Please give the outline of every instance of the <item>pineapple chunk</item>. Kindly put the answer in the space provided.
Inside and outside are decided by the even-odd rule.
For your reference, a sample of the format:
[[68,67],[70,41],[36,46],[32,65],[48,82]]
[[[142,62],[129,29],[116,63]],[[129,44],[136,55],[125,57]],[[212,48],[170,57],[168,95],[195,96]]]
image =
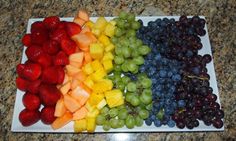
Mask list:
[[103,99],[96,105],[98,106],[96,106],[99,110],[103,108],[107,103],[105,99]]
[[86,117],[89,117],[92,118],[90,117],[94,118],[99,114],[99,110],[95,107],[96,108],[92,108],[92,110],[88,112]]
[[93,80],[92,80],[91,76],[90,76],[86,78],[83,83],[88,87],[89,87],[91,90],[94,84]]
[[88,102],[89,100],[89,104],[93,105],[97,105],[103,98],[104,100],[104,94],[102,94],[92,93],[90,96]]
[[118,89],[116,89],[109,91],[105,92],[105,95],[107,103],[110,108],[122,105],[123,103],[124,105],[124,100],[122,92]]
[[114,50],[115,47],[114,44],[111,43],[106,46],[105,47],[105,52],[109,52]]
[[105,68],[100,68],[102,69],[99,69],[95,72],[92,74],[92,77],[94,81],[99,81],[100,80],[107,75],[105,70],[103,69]]
[[94,71],[92,67],[91,63],[89,63],[85,65],[82,69],[83,72],[88,75],[93,73]]
[[77,132],[81,132],[86,130],[87,128],[87,120],[86,119],[82,119],[80,120],[76,120],[74,123],[74,131]]
[[95,23],[94,26],[94,28],[99,29],[102,31],[104,30],[108,22],[107,21],[104,17],[99,17]]
[[99,35],[100,37],[101,31],[101,30],[96,28],[92,28],[92,33],[98,37]]
[[112,89],[113,85],[112,81],[108,79],[103,79],[98,81],[96,81],[98,82],[94,84],[92,88],[94,92],[99,93],[103,93],[104,92]]
[[104,34],[110,37],[113,37],[115,33],[115,28],[117,28],[113,25],[111,24],[113,23],[109,22],[106,27],[104,31]]
[[93,22],[89,20],[89,21],[85,23],[85,26],[89,27],[91,30],[93,28],[94,24]]
[[102,62],[103,64],[104,69],[108,72],[109,72],[113,69],[113,65],[112,60],[107,60],[109,59],[106,60]]
[[106,35],[103,34],[99,36],[98,40],[105,46],[106,46],[110,44],[110,40],[109,39]]
[[97,70],[103,68],[103,67],[100,61],[99,60],[95,60],[91,63],[93,70]]
[[114,58],[113,54],[110,52],[106,52],[103,57],[102,60],[102,61],[109,60],[113,60]]
[[97,43],[93,43],[91,44],[90,45],[90,53],[92,58],[95,59],[101,59],[103,56],[104,49],[102,45],[103,44]]
[[95,131],[96,126],[96,122],[95,117],[90,118],[92,117],[88,117],[87,119],[86,117],[87,123],[87,132],[91,132],[90,133]]

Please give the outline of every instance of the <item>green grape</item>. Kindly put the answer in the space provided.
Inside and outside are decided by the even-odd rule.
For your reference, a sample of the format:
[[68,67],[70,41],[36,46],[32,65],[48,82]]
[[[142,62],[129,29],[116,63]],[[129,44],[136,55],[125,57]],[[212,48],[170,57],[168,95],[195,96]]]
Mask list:
[[136,39],[136,45],[139,47],[141,47],[143,44],[142,40],[138,39]]
[[125,123],[124,120],[119,119],[118,123],[118,127],[121,128],[123,127]]
[[162,120],[164,115],[164,110],[162,109],[157,113],[156,117],[160,120]]
[[109,108],[106,106],[102,108],[100,112],[101,112],[101,114],[107,115],[108,114]]
[[130,82],[130,78],[126,76],[124,76],[121,78],[123,83],[125,84],[129,84],[127,83]]
[[130,102],[134,95],[135,94],[127,92],[125,98],[126,101],[129,102]]
[[127,65],[127,67],[130,72],[134,72],[138,67],[134,62],[130,61],[129,61]]
[[140,28],[141,26],[141,24],[137,21],[135,21],[131,23],[131,25],[132,29],[136,30]]
[[127,85],[127,90],[131,92],[135,92],[137,88],[136,89],[136,84],[133,82],[129,82]]
[[125,84],[121,81],[118,81],[116,84],[117,88],[121,90],[122,92],[125,88]]
[[139,53],[137,49],[133,49],[131,55],[133,58],[140,56],[139,55]]
[[119,18],[120,18],[124,20],[127,18],[128,14],[126,12],[122,11],[119,13]]
[[121,64],[124,62],[124,58],[121,56],[116,56],[115,55],[114,60],[115,63],[120,65]]
[[118,112],[118,109],[116,108],[111,108],[108,113],[110,117],[114,117],[117,116]]
[[125,23],[125,27],[127,30],[130,26],[130,23],[128,22]]
[[152,90],[150,89],[144,89],[142,93],[143,94],[150,95],[151,97],[152,93]]
[[115,129],[119,127],[119,120],[114,118],[112,118],[111,120],[110,118],[110,122],[109,120],[111,127]]
[[121,47],[117,44],[115,48],[115,54],[118,55],[122,55],[122,47]]
[[109,121],[105,121],[105,123],[103,125],[103,130],[108,131],[110,130],[111,126],[110,127],[110,122]]
[[146,104],[146,105],[151,103],[152,101],[152,95],[150,94],[144,93],[144,91],[143,91],[140,97],[139,97],[141,102],[144,104]]
[[105,123],[106,119],[103,115],[102,116],[101,114],[97,116],[96,119],[96,124],[99,125],[103,125]]
[[137,43],[136,42],[136,37],[135,36],[131,36],[130,35],[129,40],[130,45]]
[[131,49],[128,47],[123,47],[122,49],[122,53],[125,58],[127,58],[131,56]]
[[138,96],[134,96],[131,100],[130,102],[132,106],[138,106],[140,103],[139,97]]
[[142,79],[148,78],[147,77],[145,73],[140,73],[137,75],[138,81],[140,81],[141,83]]
[[147,45],[142,45],[142,46],[138,48],[138,50],[139,54],[143,55],[147,55],[151,50]]
[[111,21],[115,21],[117,24],[117,21],[121,18],[117,17],[115,18]]
[[135,30],[131,30],[131,29],[127,31],[127,36],[130,36],[128,37],[132,36],[136,36],[136,31]]
[[121,19],[119,20],[118,20],[116,24],[119,28],[123,29],[125,26],[125,21]]
[[136,116],[135,119],[135,125],[139,127],[141,127],[143,124],[143,120],[140,116]]
[[128,13],[127,19],[129,22],[133,22],[135,19],[135,15],[130,13]]
[[127,110],[124,108],[120,110],[119,110],[118,114],[118,118],[121,119],[126,119],[128,115],[128,114]]
[[124,104],[119,106],[118,105],[117,109],[120,110],[125,108],[125,105]]
[[121,66],[122,71],[124,72],[128,72],[127,63],[125,61]]
[[126,127],[130,129],[134,128],[135,124],[135,121],[133,116],[132,115],[128,115],[128,116],[125,121],[125,123]]
[[153,105],[151,104],[153,103],[151,103],[147,105],[146,108],[146,109],[150,111],[151,110]]
[[145,88],[150,88],[152,84],[152,80],[148,78],[143,78],[141,82],[141,83],[144,89]]
[[117,27],[115,30],[115,36],[119,37],[122,36],[123,33],[121,29]]
[[114,68],[114,70],[119,72],[122,71],[121,66],[121,65],[114,64],[113,70]]
[[134,57],[132,61],[137,65],[141,65],[144,64],[144,58],[141,56],[139,56],[135,58]]
[[128,47],[129,45],[129,40],[126,38],[125,38],[120,41],[123,46]]
[[143,109],[141,109],[138,113],[141,118],[144,119],[148,118],[149,116],[149,112],[147,110]]
[[111,40],[113,44],[116,44],[118,42],[118,38],[114,37],[111,37]]

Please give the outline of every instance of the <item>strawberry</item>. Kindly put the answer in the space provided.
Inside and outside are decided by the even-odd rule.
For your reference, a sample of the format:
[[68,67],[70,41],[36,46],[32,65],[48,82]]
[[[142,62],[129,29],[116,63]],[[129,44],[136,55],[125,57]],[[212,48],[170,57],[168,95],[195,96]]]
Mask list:
[[60,21],[59,17],[55,16],[51,16],[46,18],[43,20],[43,22],[47,29],[52,30],[56,28],[57,28],[57,27],[60,22]]
[[46,30],[41,30],[40,29],[36,30],[36,31],[31,33],[31,40],[33,44],[36,44],[41,45],[46,41],[48,40],[49,36],[48,31]]
[[71,37],[74,35],[79,34],[81,31],[81,26],[73,22],[67,22],[66,24],[66,28],[67,34]]
[[57,67],[53,66],[51,66],[49,67],[44,69],[42,73],[42,82],[49,84],[57,84],[58,80],[58,71]]
[[66,21],[61,21],[58,25],[58,27],[56,28],[61,29],[65,29],[66,25]]
[[24,46],[29,47],[31,44],[31,34],[25,34],[22,39],[22,42]]
[[40,83],[41,85],[41,81],[42,80],[38,79],[34,81],[30,81],[28,86],[27,91],[31,92],[29,93],[37,94],[39,89]]
[[25,64],[25,66],[21,76],[26,79],[32,81],[36,80],[40,77],[41,73],[41,66],[39,64],[33,63],[27,63],[29,64]]
[[42,48],[40,48],[42,47],[37,45],[33,45],[27,48],[25,54],[26,52],[26,55],[30,61],[37,62],[37,61],[39,57],[43,52]]
[[57,54],[60,49],[59,45],[56,41],[52,40],[49,40],[45,42],[42,47],[43,51],[49,54],[49,55],[53,55]]
[[16,68],[16,71],[19,76],[22,76],[23,74],[23,70],[25,69],[25,65],[23,64],[18,64]]
[[54,85],[42,84],[39,89],[39,94],[40,100],[41,100],[43,105],[46,106],[55,106],[58,100],[60,99],[61,93],[57,88],[56,85]]
[[39,121],[40,117],[40,112],[36,110],[31,110],[25,109],[21,111],[19,115],[19,119],[22,125],[25,126],[29,126],[34,124]]
[[64,71],[63,67],[57,67],[58,75],[58,79],[57,83],[60,84],[62,84],[64,80],[65,75],[65,71]]
[[41,21],[38,21],[34,22],[31,26],[31,33],[36,32],[39,30],[40,30],[43,31],[41,30],[47,31],[47,30],[43,22]]
[[77,45],[76,44],[73,40],[69,39],[63,39],[61,42],[61,47],[64,52],[68,55],[69,55],[73,54],[76,50]]
[[54,115],[55,109],[56,108],[51,106],[49,107],[44,107],[41,111],[41,117],[40,115],[41,121],[45,124],[49,124],[53,123],[53,122],[56,118]]
[[57,41],[59,43],[60,43],[62,39],[66,39],[69,38],[65,30],[66,29],[60,28],[59,28],[55,29],[55,30],[51,32],[50,37],[50,39]]
[[34,63],[32,61],[28,60],[23,64],[27,65],[26,64]]
[[38,63],[43,67],[41,68],[46,68],[52,65],[52,57],[46,53],[42,53],[39,57],[37,61],[37,63]]
[[22,102],[23,100],[23,105],[24,105],[26,109],[31,110],[38,110],[41,104],[40,102],[40,98],[36,95],[28,92],[26,92],[23,97]]
[[62,51],[60,51],[54,58],[54,65],[64,65],[62,66],[67,65],[69,64],[69,60],[67,55]]
[[16,84],[17,88],[23,91],[26,91],[28,87],[29,83],[29,81],[24,79],[20,77],[17,77],[16,80]]

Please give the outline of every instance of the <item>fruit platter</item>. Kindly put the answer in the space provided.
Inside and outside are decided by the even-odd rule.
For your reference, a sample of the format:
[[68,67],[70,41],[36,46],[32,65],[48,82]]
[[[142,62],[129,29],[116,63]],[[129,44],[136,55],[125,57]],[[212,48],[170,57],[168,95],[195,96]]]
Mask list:
[[29,19],[27,32],[22,38],[23,49],[22,62],[16,66],[17,75],[16,80],[17,89],[11,131],[16,132],[66,132],[75,133],[86,132],[90,133],[99,132],[172,132],[195,131],[224,131],[224,114],[220,102],[210,43],[208,35],[205,16],[160,16],[140,17],[130,13],[122,12],[116,17],[90,17],[86,11],[80,10],[74,18],[61,18],[54,16],[37,19]]

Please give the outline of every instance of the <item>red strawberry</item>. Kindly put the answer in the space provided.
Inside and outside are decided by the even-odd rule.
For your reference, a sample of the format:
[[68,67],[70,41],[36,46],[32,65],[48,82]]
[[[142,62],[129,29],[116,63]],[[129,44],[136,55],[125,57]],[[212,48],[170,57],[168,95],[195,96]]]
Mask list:
[[39,121],[40,117],[40,112],[36,110],[31,110],[25,109],[21,111],[19,115],[19,119],[22,125],[25,126],[29,126],[34,124]]
[[61,42],[61,47],[64,52],[68,55],[69,55],[73,54],[76,50],[77,45],[76,44],[73,40],[69,39],[63,39]]
[[16,80],[16,84],[17,88],[23,91],[26,91],[28,87],[29,83],[29,81],[24,79],[20,77],[17,77]]
[[25,64],[34,63],[32,61],[28,60],[23,64],[27,65]]
[[30,93],[37,94],[38,93],[40,84],[41,84],[41,80],[39,79],[38,79],[34,81],[30,81],[28,86],[27,91],[32,92]]
[[61,29],[65,29],[66,25],[66,21],[61,21],[58,25],[58,27],[56,28]]
[[29,47],[26,49],[26,54],[29,60],[36,62],[37,62],[37,61],[39,57],[43,52],[42,48],[41,47],[36,45],[33,45]]
[[40,102],[40,98],[36,95],[28,92],[26,92],[23,97],[22,102],[23,100],[23,105],[24,105],[26,109],[31,110],[38,110],[41,104]]
[[42,73],[42,82],[49,84],[57,84],[58,80],[58,71],[57,67],[53,66],[47,68],[45,68]]
[[66,24],[66,28],[67,34],[71,37],[74,35],[79,34],[81,31],[81,26],[73,22],[67,22]]
[[57,30],[52,31],[50,35],[50,39],[57,41],[59,43],[60,43],[62,39],[66,39],[69,38],[65,30],[66,29],[60,28],[55,29]]
[[45,53],[42,53],[39,57],[37,61],[37,63],[38,63],[44,68],[46,68],[52,65],[52,57],[49,55]]
[[62,51],[61,51],[55,56],[54,61],[54,65],[68,65],[69,64],[69,60],[67,55]]
[[58,79],[57,83],[60,84],[62,84],[64,80],[65,74],[65,72],[63,68],[61,67],[57,67],[58,73]]
[[32,63],[28,63],[27,65],[26,63],[24,69],[22,73],[22,77],[28,80],[32,81],[36,80],[40,77],[41,73],[41,66],[38,64]]
[[31,33],[31,40],[33,44],[36,44],[41,45],[46,41],[48,40],[49,36],[48,31],[44,30],[39,30],[41,29],[37,30],[36,31]]
[[22,39],[22,42],[24,46],[29,47],[31,44],[31,34],[25,34]]
[[55,55],[57,52],[58,54],[58,52],[60,49],[59,45],[56,41],[52,40],[49,40],[44,43],[42,48],[44,52],[45,52],[51,55]]
[[44,25],[49,29],[52,30],[56,28],[57,28],[58,25],[60,21],[59,17],[55,16],[51,16],[46,18],[43,20]]
[[38,21],[34,22],[31,26],[31,33],[36,32],[39,30],[42,30],[47,31],[47,30],[43,22],[41,21]]
[[41,116],[41,121],[45,124],[49,124],[53,123],[53,121],[57,118],[54,116],[55,108],[50,106],[51,107],[45,107],[41,110],[41,114],[40,118]]
[[24,68],[25,70],[25,65],[23,64],[18,64],[16,68],[16,71],[19,76],[22,76],[23,74]]
[[55,106],[58,100],[60,99],[61,93],[57,88],[56,85],[52,85],[44,84],[40,86],[39,91],[39,95],[43,105],[46,106]]

